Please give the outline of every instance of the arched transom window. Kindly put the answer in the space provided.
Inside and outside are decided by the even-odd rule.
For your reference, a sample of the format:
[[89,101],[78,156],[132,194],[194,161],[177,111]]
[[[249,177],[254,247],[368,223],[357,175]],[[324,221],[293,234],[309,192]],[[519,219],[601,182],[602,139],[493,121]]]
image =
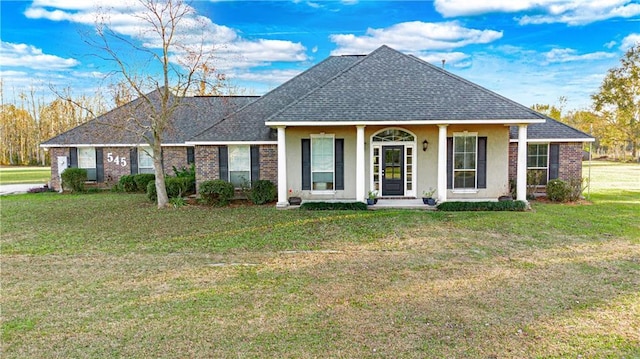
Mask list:
[[373,142],[398,142],[409,141],[414,142],[415,138],[413,135],[405,131],[398,129],[388,129],[380,132],[373,136]]

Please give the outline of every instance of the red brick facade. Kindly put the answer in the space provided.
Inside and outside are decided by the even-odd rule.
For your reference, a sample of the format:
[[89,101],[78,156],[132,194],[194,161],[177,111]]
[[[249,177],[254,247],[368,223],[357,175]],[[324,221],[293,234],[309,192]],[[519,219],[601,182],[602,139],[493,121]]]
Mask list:
[[[219,146],[195,146],[196,172],[196,185],[198,188],[203,181],[219,179],[220,175],[219,160]],[[278,176],[277,172],[278,168],[277,161],[277,144],[260,145],[259,151],[260,155],[260,180],[269,180],[276,184]]]
[[[104,182],[100,186],[110,187],[118,182],[121,176],[131,174],[131,149],[128,147],[103,147]],[[163,147],[163,158],[164,170],[166,174],[173,175],[173,165],[180,170],[184,167],[188,167],[187,158],[187,147]],[[60,184],[57,163],[57,157],[62,156],[69,157],[69,148],[50,148],[51,164],[51,179],[50,186],[56,190],[60,190]]]
[[[559,178],[566,181],[570,179],[582,177],[582,143],[578,142],[566,142],[562,143],[559,143]],[[509,144],[509,180],[516,180],[517,164],[517,143],[513,142]]]

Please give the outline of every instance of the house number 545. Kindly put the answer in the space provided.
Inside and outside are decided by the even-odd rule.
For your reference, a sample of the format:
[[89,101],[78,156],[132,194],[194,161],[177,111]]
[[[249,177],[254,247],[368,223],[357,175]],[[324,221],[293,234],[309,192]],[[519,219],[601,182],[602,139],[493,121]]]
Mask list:
[[113,155],[110,151],[108,154],[107,152],[107,160],[108,162],[118,164],[123,167],[127,165],[127,161],[125,157],[115,156],[114,158]]

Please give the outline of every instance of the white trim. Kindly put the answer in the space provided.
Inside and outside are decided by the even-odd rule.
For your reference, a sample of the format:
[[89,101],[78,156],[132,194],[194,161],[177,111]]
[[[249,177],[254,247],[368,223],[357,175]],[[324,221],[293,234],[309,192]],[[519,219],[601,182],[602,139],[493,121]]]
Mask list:
[[516,184],[517,200],[527,202],[526,194],[527,170],[527,139],[528,129],[526,124],[520,124],[518,127],[518,135],[517,158],[516,180]]
[[[453,132],[452,137],[453,142],[452,155],[452,182],[451,180],[452,188],[452,192],[459,191],[458,193],[463,193],[467,191],[478,191],[478,132],[472,132],[464,131],[462,132]],[[475,183],[473,188],[455,188],[455,175],[457,171],[455,167],[456,141],[456,137],[475,137],[475,156],[474,179]],[[470,171],[467,169],[461,169],[460,171]]]
[[362,202],[366,202],[365,185],[365,126],[356,126],[356,200]]
[[[310,190],[312,194],[334,194],[336,190],[335,188],[336,180],[336,174],[335,161],[336,157],[335,148],[335,134],[319,133],[321,134],[310,134],[310,180],[311,190]],[[333,176],[332,181],[333,189],[314,190],[314,172],[326,173],[328,171],[314,171],[313,150],[313,139],[331,139],[332,144],[331,147],[333,152],[332,171]]]
[[[560,138],[558,139],[527,139],[527,143],[544,143],[565,142],[595,142],[595,138],[575,139],[570,138],[562,139],[564,138]],[[519,139],[510,139],[511,144],[512,143],[517,143]]]
[[[383,128],[375,132],[369,137],[370,149],[370,155],[369,159],[370,163],[370,171],[369,176],[370,190],[374,190],[375,183],[374,180],[374,166],[373,162],[374,156],[374,147],[379,148],[379,152],[380,162],[382,159],[382,147],[387,146],[403,146],[403,196],[417,196],[418,172],[418,163],[417,159],[418,137],[414,132],[402,127],[393,126]],[[388,130],[400,130],[409,133],[414,137],[414,141],[374,141],[373,138],[378,134]],[[412,172],[412,190],[408,191],[407,188],[407,148],[412,148],[413,153]],[[378,172],[379,178],[379,189],[377,190],[380,197],[382,197],[383,188],[382,183],[382,174]],[[382,168],[382,161],[378,165]]]
[[273,127],[284,126],[355,126],[359,125],[370,126],[389,126],[426,125],[461,124],[514,124],[545,123],[546,119],[506,119],[502,120],[498,119],[490,119],[488,120],[409,120],[405,121],[393,120],[367,121],[265,121],[265,125]]
[[[114,147],[147,147],[151,146],[147,143],[129,144],[106,144],[103,143],[99,144],[53,144],[55,145],[41,144],[40,147],[43,148],[56,148],[79,147]],[[193,147],[193,144],[184,142],[186,143],[164,143],[160,146],[165,147]],[[247,143],[248,144],[254,144],[252,143]],[[276,141],[272,143],[277,143]]]
[[274,141],[188,141],[184,143],[188,146],[193,146],[200,145],[198,146],[211,145],[277,145],[279,141]]
[[287,198],[288,189],[287,176],[286,146],[286,134],[285,127],[277,127],[277,150],[278,160],[277,164],[278,170],[277,174],[278,182],[278,201],[276,207],[279,208],[286,208],[289,204]]
[[447,202],[447,125],[439,125],[438,134],[437,175],[437,195],[440,202]]

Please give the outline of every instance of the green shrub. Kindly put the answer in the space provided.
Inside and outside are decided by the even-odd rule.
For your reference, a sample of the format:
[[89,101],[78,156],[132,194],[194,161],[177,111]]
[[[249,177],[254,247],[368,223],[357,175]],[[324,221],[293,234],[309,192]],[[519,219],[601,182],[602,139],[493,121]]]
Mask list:
[[137,191],[137,186],[133,175],[124,175],[120,177],[119,182],[119,187],[125,192],[133,192]]
[[201,183],[199,189],[199,193],[205,203],[211,205],[215,205],[222,206],[226,205],[230,202],[234,195],[234,186],[230,183],[223,180],[210,180]]
[[580,178],[572,178],[568,180],[568,185],[570,189],[569,201],[575,201],[579,200],[582,196],[583,191],[586,189],[587,183],[584,179]]
[[177,169],[174,165],[172,168],[173,172],[174,170],[175,177],[191,177],[195,179],[196,176],[195,171],[195,164],[191,164],[189,168],[183,167],[181,169]]
[[155,180],[155,176],[154,174],[144,173],[140,173],[142,174],[137,174],[132,176],[135,183],[136,191],[139,192],[145,192],[147,188],[148,183]]
[[300,209],[307,210],[368,210],[367,204],[362,202],[306,202],[301,204]]
[[165,177],[165,185],[167,190],[167,194],[169,198],[174,198],[187,196],[196,193],[194,189],[195,185],[191,178],[187,177]]
[[462,202],[453,201],[449,202],[443,202],[436,208],[441,211],[522,211],[526,210],[526,203],[523,201],[501,201],[495,202],[491,201],[475,202]]
[[569,200],[572,190],[568,183],[560,179],[555,179],[548,182],[546,188],[546,194],[548,199],[555,202],[565,202]]
[[74,192],[84,192],[84,185],[87,180],[87,170],[80,168],[66,168],[61,175],[62,181],[62,185],[63,189],[68,190]]
[[146,195],[149,200],[153,202],[156,202],[157,200],[157,193],[155,183],[155,181],[153,181],[148,183],[146,191]]
[[268,180],[259,180],[254,183],[252,188],[249,193],[249,197],[252,202],[259,205],[271,202],[276,199],[277,191],[276,186],[272,182]]

